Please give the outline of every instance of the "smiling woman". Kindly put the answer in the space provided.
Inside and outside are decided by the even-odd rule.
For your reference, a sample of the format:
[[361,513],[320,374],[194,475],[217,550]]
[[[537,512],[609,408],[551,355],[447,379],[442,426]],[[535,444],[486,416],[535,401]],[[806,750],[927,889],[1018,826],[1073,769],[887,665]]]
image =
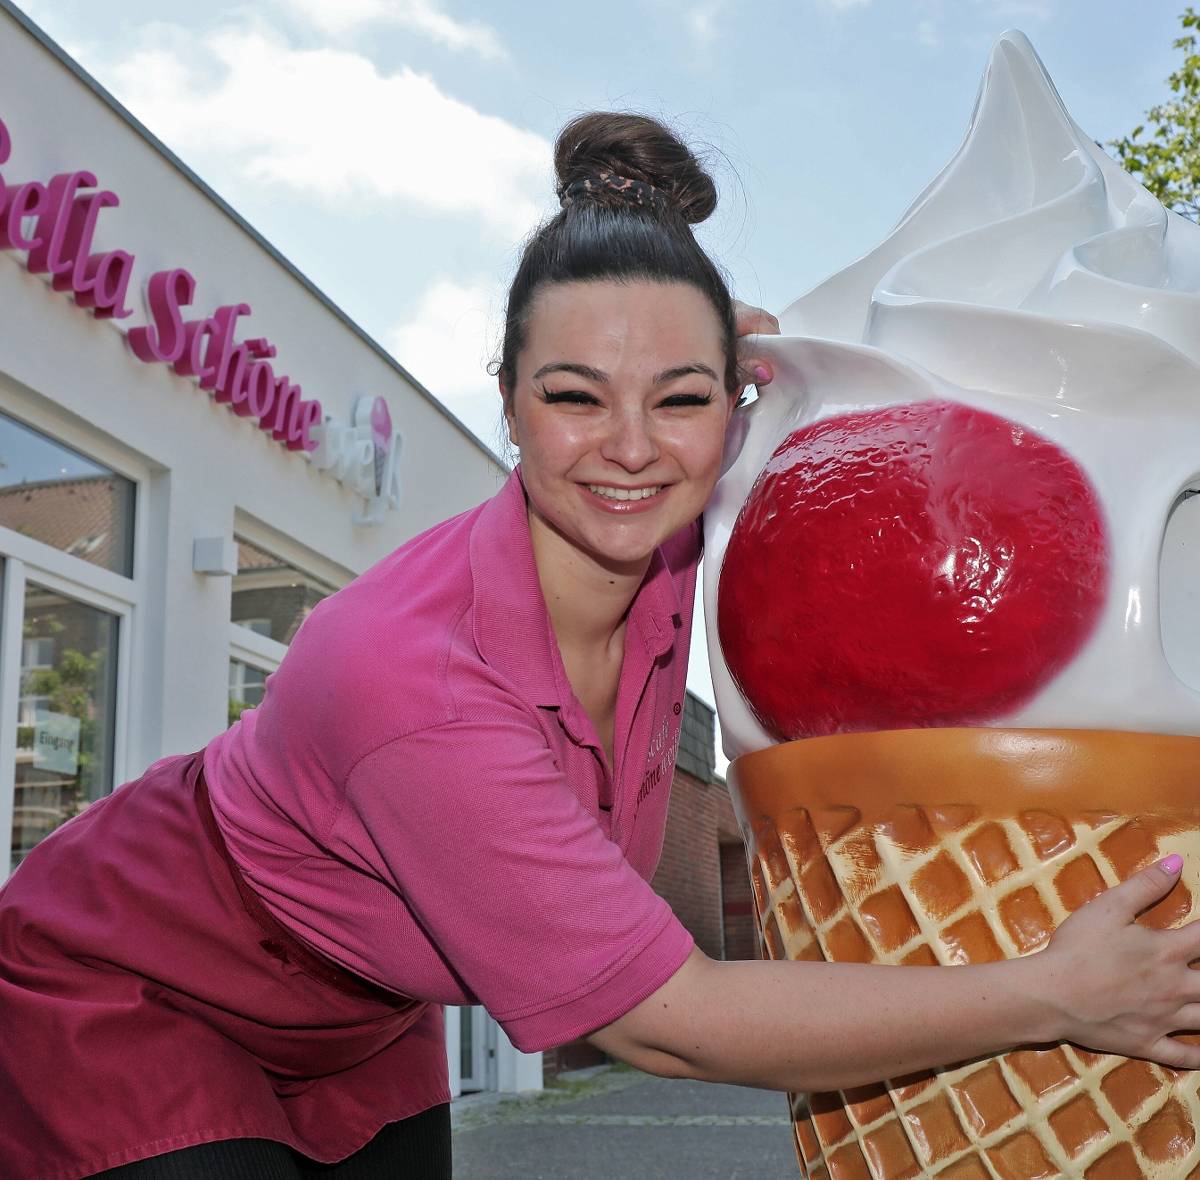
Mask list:
[[717,374],[726,370],[722,327],[707,296],[683,282],[603,280],[552,284],[539,294],[512,382],[503,386],[511,441],[520,448],[523,485],[528,505],[532,552],[568,679],[597,730],[611,767],[615,757],[615,717],[629,608],[659,547],[696,521],[718,476],[725,431],[734,401]]
[[[564,129],[555,152],[563,209],[530,238],[512,288],[499,375],[506,420],[522,461],[495,498],[418,536],[310,611],[258,705],[198,754],[165,759],[37,844],[0,895],[0,1110],[0,1171],[13,1177],[231,1178],[444,1179],[451,1171],[442,1004],[483,1003],[520,1049],[537,1050],[587,1035],[599,1046],[651,1072],[795,1090],[841,1088],[1031,1041],[1073,1038],[1094,1047],[1166,1059],[1169,1030],[1196,1026],[1198,934],[1144,930],[1131,919],[1173,885],[1178,865],[1155,866],[1077,912],[1038,955],[1005,964],[930,970],[813,963],[710,963],[649,883],[663,842],[671,764],[678,746],[703,507],[713,488],[739,387],[734,304],[689,227],[715,207],[714,186],[687,148],[660,123],[634,115],[590,115]],[[1171,1065],[1200,1065],[1200,1050],[1172,1043]],[[741,322],[771,327],[763,312]]]

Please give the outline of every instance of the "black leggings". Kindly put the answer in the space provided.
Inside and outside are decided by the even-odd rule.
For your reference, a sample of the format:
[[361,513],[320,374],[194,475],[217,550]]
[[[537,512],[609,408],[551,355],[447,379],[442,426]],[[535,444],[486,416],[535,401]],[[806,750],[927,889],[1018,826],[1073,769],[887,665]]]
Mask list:
[[451,1180],[451,1142],[449,1106],[444,1104],[407,1119],[386,1125],[366,1146],[337,1164],[319,1164],[278,1142],[261,1139],[227,1140],[193,1146],[98,1173],[98,1177],[114,1180]]

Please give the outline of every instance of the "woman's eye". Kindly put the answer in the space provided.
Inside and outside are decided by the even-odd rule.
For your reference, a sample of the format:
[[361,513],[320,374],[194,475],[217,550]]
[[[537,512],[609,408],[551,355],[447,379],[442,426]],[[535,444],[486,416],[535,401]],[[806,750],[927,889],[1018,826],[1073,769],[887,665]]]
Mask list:
[[590,405],[597,404],[597,400],[593,395],[580,391],[554,391],[543,389],[542,394],[544,401],[548,404],[561,404]]
[[671,408],[689,406],[699,406],[711,404],[712,394],[676,394],[668,397],[660,404],[664,407]]

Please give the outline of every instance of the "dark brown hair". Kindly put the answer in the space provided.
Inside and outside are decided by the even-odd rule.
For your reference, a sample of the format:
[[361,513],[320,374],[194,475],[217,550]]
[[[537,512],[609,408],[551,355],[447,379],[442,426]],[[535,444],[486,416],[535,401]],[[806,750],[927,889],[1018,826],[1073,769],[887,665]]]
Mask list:
[[640,114],[595,112],[575,118],[562,129],[556,141],[554,157],[559,197],[577,182],[608,175],[649,184],[658,192],[655,201],[638,204],[605,185],[589,186],[585,197],[573,199],[557,214],[537,228],[526,243],[508,297],[501,359],[495,369],[507,390],[515,385],[517,357],[526,343],[529,310],[536,294],[544,285],[565,282],[650,280],[691,284],[710,300],[721,326],[726,359],[725,386],[731,394],[738,388],[733,304],[725,278],[694,237],[690,226],[706,219],[717,206],[714,182],[689,148],[661,122]]

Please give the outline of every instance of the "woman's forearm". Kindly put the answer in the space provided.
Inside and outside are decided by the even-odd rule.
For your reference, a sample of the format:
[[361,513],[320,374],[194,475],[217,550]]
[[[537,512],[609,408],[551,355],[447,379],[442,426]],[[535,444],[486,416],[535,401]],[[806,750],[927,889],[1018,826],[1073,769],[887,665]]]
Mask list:
[[1173,932],[1148,929],[1134,919],[1176,885],[1182,860],[1171,856],[1086,904],[1064,922],[1045,949],[1025,958],[984,965],[952,967],[896,967],[808,962],[714,962],[695,949],[677,973],[652,995],[590,1039],[602,1049],[649,1072],[796,1091],[842,1089],[1029,1044],[1069,1040],[1095,1050],[1148,1058],[1176,1068],[1200,1068],[1200,1048],[1171,1036],[1175,1031],[1200,1029],[1200,973],[1189,966],[1200,959],[1200,921]]
[[683,969],[647,1001],[648,1011],[636,1010],[592,1039],[603,1049],[650,1072],[772,1089],[802,1091],[847,1088],[1005,1049],[1026,1041],[1057,1039],[1062,1034],[1054,1005],[1041,998],[1044,985],[1036,958],[961,968],[896,968],[850,964],[742,962],[714,962],[695,951]]

